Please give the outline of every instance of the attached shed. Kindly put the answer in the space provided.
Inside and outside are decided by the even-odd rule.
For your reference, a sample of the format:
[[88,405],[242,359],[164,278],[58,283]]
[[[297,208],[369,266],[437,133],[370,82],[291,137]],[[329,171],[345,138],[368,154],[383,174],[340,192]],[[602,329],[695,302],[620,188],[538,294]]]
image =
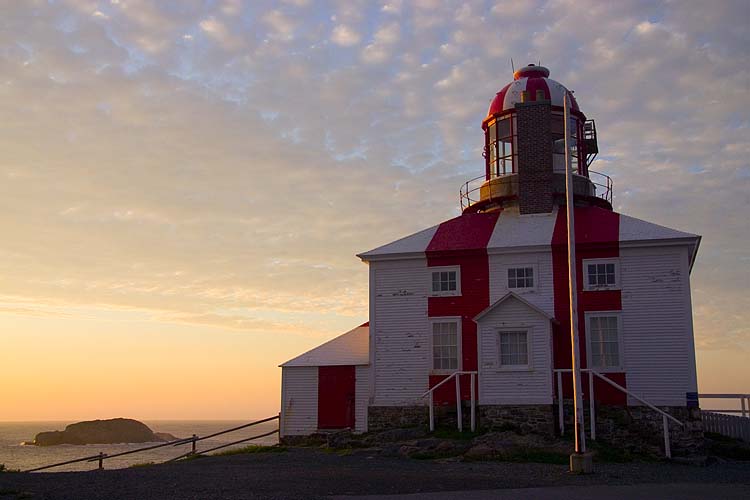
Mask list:
[[358,433],[367,432],[367,407],[369,399],[369,323],[366,323],[281,365],[282,371],[282,393],[280,433],[281,437],[307,435],[321,431],[339,429],[350,429]]

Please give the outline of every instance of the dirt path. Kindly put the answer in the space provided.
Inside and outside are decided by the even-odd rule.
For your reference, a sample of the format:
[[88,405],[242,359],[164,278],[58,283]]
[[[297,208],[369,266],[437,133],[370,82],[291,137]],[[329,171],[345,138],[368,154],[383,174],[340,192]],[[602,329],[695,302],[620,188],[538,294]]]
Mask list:
[[626,485],[648,483],[704,483],[750,485],[750,463],[725,463],[702,467],[655,463],[598,464],[596,474],[589,476],[570,476],[565,466],[556,465],[488,462],[475,463],[387,458],[362,451],[347,457],[311,449],[293,449],[282,453],[265,453],[204,458],[188,462],[120,470],[65,473],[0,473],[0,500],[20,498],[67,500],[103,499],[110,500],[192,499],[321,498],[337,495],[392,494],[562,486]]

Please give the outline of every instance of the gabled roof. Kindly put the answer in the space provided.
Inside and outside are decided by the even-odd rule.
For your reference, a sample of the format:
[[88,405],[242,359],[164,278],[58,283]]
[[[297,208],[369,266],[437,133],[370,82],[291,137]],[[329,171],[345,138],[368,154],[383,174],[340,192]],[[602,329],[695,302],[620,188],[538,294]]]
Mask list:
[[315,348],[280,365],[281,367],[324,366],[357,365],[369,365],[369,321]]
[[673,229],[629,216],[620,214],[620,241],[648,240],[659,239],[697,238],[697,235]]
[[[430,253],[450,251],[485,250],[490,253],[544,248],[565,243],[566,212],[556,208],[549,214],[520,215],[517,208],[509,208],[500,212],[465,214],[393,242],[358,255],[363,261],[420,257]],[[589,244],[650,245],[658,243],[690,245],[692,261],[695,257],[701,236],[680,231],[597,207],[575,207],[577,244]]]
[[422,255],[434,236],[440,225],[436,225],[400,239],[387,244],[357,255],[362,260],[369,260],[369,257],[376,256],[386,257],[389,255],[404,255],[412,253],[418,253]]
[[556,321],[555,319],[540,308],[513,292],[509,292],[494,303],[492,304],[473,318],[475,322],[479,322],[485,316],[502,305],[510,300],[516,300],[543,317],[551,321]]

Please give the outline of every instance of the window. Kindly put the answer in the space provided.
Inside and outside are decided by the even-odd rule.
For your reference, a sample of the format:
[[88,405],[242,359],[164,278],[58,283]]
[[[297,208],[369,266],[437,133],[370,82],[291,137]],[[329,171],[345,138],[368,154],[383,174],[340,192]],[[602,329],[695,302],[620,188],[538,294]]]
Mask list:
[[534,288],[534,268],[530,266],[528,267],[508,268],[507,272],[508,278],[508,289],[525,289]]
[[437,296],[443,296],[441,295],[451,296],[460,295],[460,271],[458,267],[443,267],[439,268],[431,268],[431,294]]
[[620,322],[620,315],[616,313],[598,313],[587,315],[587,329],[589,362],[589,366],[593,368],[606,369],[620,369],[622,365],[621,355]]
[[487,129],[486,136],[486,157],[489,168],[489,173],[491,178],[513,173],[516,171],[514,164],[517,156],[514,152],[514,143],[516,142],[515,131],[515,115],[508,115],[498,119],[490,124]]
[[500,367],[525,367],[529,365],[528,340],[528,336],[527,331],[501,331],[499,334],[499,349]]
[[585,290],[611,289],[615,289],[619,288],[619,262],[615,259],[596,259],[592,260],[583,260],[584,276],[584,286]]
[[460,346],[460,335],[459,320],[434,320],[432,326],[433,371],[446,371],[451,372],[459,369]]

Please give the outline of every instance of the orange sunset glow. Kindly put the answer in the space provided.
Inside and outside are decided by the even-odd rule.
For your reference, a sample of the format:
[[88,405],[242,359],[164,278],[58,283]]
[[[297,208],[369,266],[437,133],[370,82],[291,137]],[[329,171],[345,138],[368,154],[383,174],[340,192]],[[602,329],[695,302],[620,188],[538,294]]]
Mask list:
[[[614,210],[703,237],[691,277],[699,392],[747,392],[750,379],[750,253],[750,165],[747,19],[728,3],[681,6],[561,1],[500,4],[436,2],[172,2],[63,0],[2,3],[0,27],[0,421],[77,420],[125,416],[140,419],[254,419],[280,412],[280,364],[368,320],[368,268],[355,255],[459,215],[459,185],[484,169],[482,122],[491,98],[512,75],[512,64],[540,61],[572,90],[602,131],[596,163],[614,179]],[[552,22],[533,23],[542,10]]]

